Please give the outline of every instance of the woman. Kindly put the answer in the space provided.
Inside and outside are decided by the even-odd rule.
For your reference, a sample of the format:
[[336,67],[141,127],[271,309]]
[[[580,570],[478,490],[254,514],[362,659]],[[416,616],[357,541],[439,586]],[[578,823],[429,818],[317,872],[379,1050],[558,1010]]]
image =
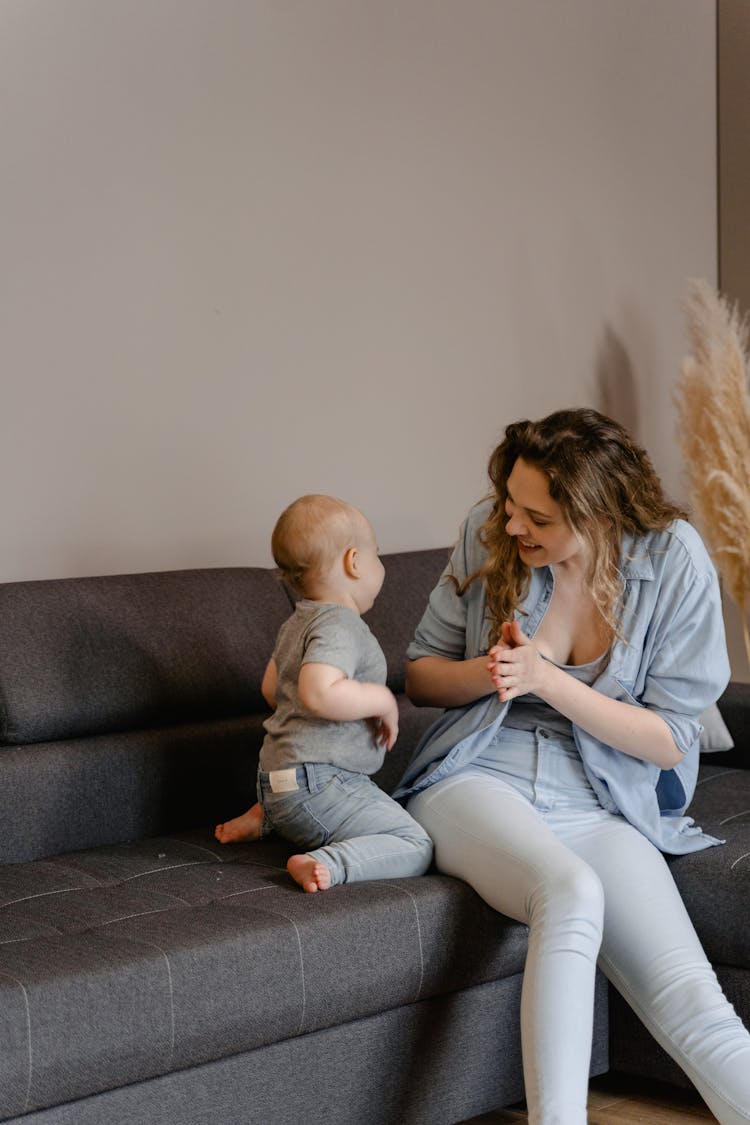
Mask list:
[[688,1074],[722,1125],[750,1123],[750,1037],[723,994],[698,940],[661,852],[682,853],[718,844],[684,815],[696,782],[701,711],[721,694],[729,675],[717,579],[701,539],[666,496],[647,456],[618,424],[592,410],[566,410],[539,421],[511,424],[489,462],[493,494],[471,511],[408,651],[407,690],[414,703],[447,708],[421,741],[398,793],[433,838],[438,869],[467,880],[492,907],[530,927],[521,1016],[525,1083],[530,1122],[536,1125],[578,1125],[585,1122],[596,960],[656,1038]]

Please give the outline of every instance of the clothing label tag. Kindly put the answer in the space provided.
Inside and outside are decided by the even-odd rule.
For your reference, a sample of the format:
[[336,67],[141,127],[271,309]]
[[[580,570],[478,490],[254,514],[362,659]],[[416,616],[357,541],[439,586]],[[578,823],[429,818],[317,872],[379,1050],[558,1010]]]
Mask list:
[[269,781],[272,792],[291,792],[299,790],[299,787],[296,776],[296,768],[289,768],[287,769],[269,771]]

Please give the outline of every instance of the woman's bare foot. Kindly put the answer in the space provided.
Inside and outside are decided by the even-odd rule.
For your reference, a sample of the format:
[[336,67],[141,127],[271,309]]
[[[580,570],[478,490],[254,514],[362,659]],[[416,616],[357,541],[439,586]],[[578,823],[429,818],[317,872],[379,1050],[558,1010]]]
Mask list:
[[250,842],[260,839],[263,817],[263,810],[261,805],[256,803],[247,812],[227,822],[217,825],[215,831],[215,837],[220,843],[225,844],[239,842]]
[[308,854],[292,855],[287,864],[287,869],[295,881],[308,893],[312,893],[330,888],[331,882],[331,873],[325,864],[315,860]]

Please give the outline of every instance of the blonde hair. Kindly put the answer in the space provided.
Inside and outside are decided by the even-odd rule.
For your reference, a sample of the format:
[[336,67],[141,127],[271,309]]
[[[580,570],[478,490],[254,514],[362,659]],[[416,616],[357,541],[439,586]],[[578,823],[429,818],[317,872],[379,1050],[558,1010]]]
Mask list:
[[307,494],[292,502],[280,515],[273,530],[271,544],[273,557],[283,577],[300,593],[304,594],[310,582],[324,575],[342,554],[356,542],[360,521],[364,518],[356,507],[334,497],[318,494]]
[[488,555],[484,564],[461,582],[453,578],[460,596],[478,579],[485,585],[491,644],[498,640],[502,623],[511,619],[528,591],[530,571],[520,558],[515,538],[506,533],[507,480],[518,458],[546,474],[551,498],[558,504],[568,525],[588,548],[589,562],[585,580],[595,603],[612,634],[618,636],[623,587],[619,566],[623,535],[638,536],[650,530],[663,530],[677,518],[687,518],[685,512],[667,498],[648,455],[618,423],[592,409],[569,409],[556,412],[539,421],[520,421],[507,426],[504,439],[491,455],[488,467],[494,501],[489,515],[477,534]]

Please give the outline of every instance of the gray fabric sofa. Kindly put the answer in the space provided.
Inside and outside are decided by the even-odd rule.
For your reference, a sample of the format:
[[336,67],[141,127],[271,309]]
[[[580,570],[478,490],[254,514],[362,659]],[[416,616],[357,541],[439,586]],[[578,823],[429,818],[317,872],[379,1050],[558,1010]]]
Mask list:
[[[518,1014],[526,935],[524,928],[494,913],[462,882],[441,875],[341,886],[319,895],[303,894],[284,871],[289,847],[275,836],[255,844],[222,847],[213,838],[212,825],[243,810],[252,799],[265,710],[259,685],[278,627],[291,610],[292,600],[270,569],[231,568],[0,585],[0,1120],[36,1125],[249,1125],[449,1125],[523,1097]],[[743,924],[750,866],[750,775],[740,751],[708,760],[695,808],[707,829],[727,835],[728,846],[675,861],[674,869],[729,991],[746,1020],[750,1017],[748,940]],[[413,708],[404,695],[403,653],[447,554],[439,550],[386,556],[386,583],[368,620],[389,658],[389,682],[401,706],[401,735],[377,780],[392,789],[433,711]],[[592,1073],[607,1070],[610,1032],[616,1065],[633,1073],[652,1073],[656,1054],[618,1005],[611,1019],[607,986],[599,980]],[[726,718],[741,748],[748,735],[750,690],[734,684],[726,696]]]

